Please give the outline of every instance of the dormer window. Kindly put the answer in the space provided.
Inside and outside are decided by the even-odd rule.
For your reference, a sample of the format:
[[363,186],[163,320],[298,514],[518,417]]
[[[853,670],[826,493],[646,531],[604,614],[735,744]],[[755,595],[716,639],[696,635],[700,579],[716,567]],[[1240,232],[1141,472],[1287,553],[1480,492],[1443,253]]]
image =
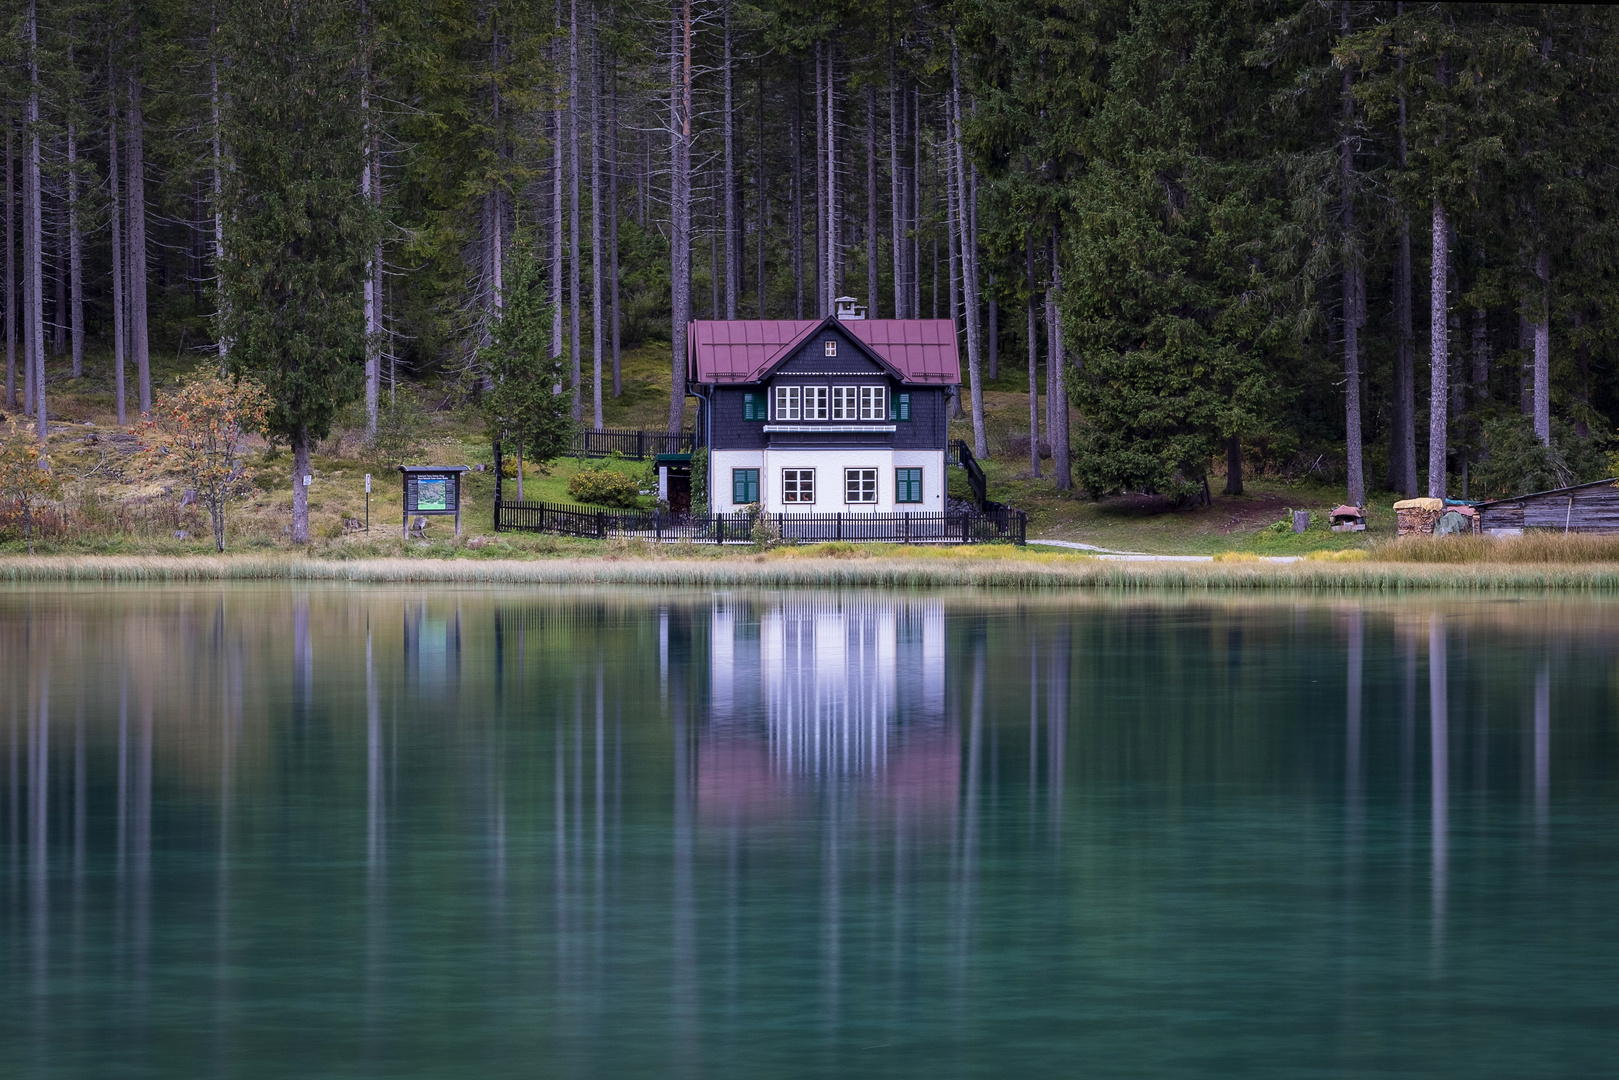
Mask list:
[[830,357],[834,357],[838,355],[837,348],[837,344],[836,340],[828,340],[824,342],[825,352],[825,356]]

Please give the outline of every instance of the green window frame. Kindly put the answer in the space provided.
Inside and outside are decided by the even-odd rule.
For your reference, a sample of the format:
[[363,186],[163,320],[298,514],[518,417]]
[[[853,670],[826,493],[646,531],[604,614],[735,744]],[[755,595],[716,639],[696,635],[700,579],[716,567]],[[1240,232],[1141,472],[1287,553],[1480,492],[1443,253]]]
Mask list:
[[923,501],[922,488],[923,469],[919,468],[898,468],[896,472],[895,503],[918,504]]
[[747,392],[743,393],[743,420],[761,422],[767,420],[767,399],[765,394]]
[[889,420],[894,421],[908,422],[911,418],[911,409],[910,394],[906,393],[890,395],[889,403]]
[[759,484],[760,470],[756,468],[737,468],[732,470],[733,505],[745,505],[759,502]]

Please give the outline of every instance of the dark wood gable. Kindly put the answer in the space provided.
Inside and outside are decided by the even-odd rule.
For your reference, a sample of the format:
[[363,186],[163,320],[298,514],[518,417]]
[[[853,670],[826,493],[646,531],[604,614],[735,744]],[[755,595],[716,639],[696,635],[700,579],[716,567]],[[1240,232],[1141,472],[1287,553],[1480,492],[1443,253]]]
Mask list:
[[[898,372],[874,355],[865,345],[833,323],[829,323],[812,335],[788,356],[781,359],[764,374],[763,383],[779,375],[811,376],[881,376],[897,382],[902,381]],[[836,356],[826,356],[827,342],[835,343]]]

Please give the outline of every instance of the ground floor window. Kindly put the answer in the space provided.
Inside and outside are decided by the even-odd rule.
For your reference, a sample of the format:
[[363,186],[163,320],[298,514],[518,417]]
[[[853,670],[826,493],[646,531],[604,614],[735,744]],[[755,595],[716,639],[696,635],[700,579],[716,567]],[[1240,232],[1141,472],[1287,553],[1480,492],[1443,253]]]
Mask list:
[[787,503],[802,504],[815,503],[815,469],[784,469],[782,473],[783,482],[782,493],[782,502]]
[[877,503],[877,469],[845,469],[846,503]]
[[895,499],[896,503],[919,503],[923,502],[922,489],[922,468],[901,468],[896,470],[896,480]]
[[759,468],[738,468],[732,470],[733,488],[733,503],[739,505],[759,502]]

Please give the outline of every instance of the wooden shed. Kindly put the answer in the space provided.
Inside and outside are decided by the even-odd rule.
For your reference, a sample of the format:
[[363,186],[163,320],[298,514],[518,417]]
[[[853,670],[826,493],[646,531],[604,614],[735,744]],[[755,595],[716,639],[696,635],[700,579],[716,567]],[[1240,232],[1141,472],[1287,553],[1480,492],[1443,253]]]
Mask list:
[[1590,533],[1619,533],[1619,477],[1589,483],[1481,503],[1478,507],[1482,532],[1487,535],[1507,536],[1520,534],[1527,528]]

